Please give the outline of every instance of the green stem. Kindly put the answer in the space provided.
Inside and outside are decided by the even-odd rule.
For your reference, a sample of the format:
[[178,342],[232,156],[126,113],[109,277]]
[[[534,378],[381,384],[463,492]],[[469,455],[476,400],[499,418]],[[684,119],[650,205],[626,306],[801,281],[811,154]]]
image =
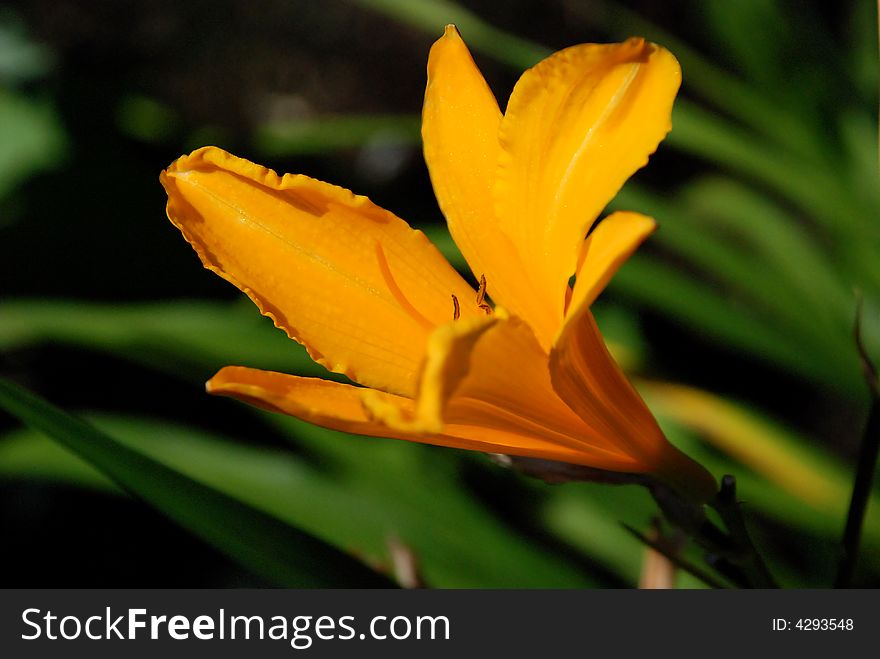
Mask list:
[[880,447],[880,398],[875,397],[872,403],[862,443],[852,495],[842,542],[843,551],[834,585],[835,588],[849,588],[856,566],[864,518],[871,492],[874,473]]
[[880,378],[864,347],[861,336],[861,299],[859,299],[855,328],[855,338],[866,380],[869,386],[872,400],[858,458],[855,479],[842,541],[842,552],[834,585],[835,588],[848,588],[852,581],[856,566],[864,518],[870,497],[880,446]]
[[[693,540],[709,554],[708,562],[720,575],[738,586],[746,588],[777,588],[778,586],[750,537],[739,504],[736,500],[736,482],[732,475],[723,476],[719,492],[709,505],[719,513],[726,528],[722,530],[706,517],[704,507],[695,503],[661,481],[648,474],[633,474],[612,472],[579,465],[542,459],[495,455],[496,462],[530,476],[555,484],[580,481],[598,482],[615,485],[635,484],[646,487],[669,522]],[[634,533],[640,540],[653,547],[641,534]],[[713,586],[721,582],[713,580],[706,582]]]
[[680,569],[692,575],[714,589],[724,589],[728,587],[725,583],[719,580],[709,573],[683,558],[677,551],[673,551],[668,542],[661,538],[657,540],[652,539],[627,524],[623,523],[623,528],[641,542],[664,556]]
[[736,498],[736,481],[732,475],[725,475],[722,479],[719,493],[710,505],[717,511],[728,530],[730,539],[733,544],[732,550],[723,558],[741,573],[744,580],[743,586],[754,588],[777,588],[779,587],[753,542],[746,526],[740,505]]

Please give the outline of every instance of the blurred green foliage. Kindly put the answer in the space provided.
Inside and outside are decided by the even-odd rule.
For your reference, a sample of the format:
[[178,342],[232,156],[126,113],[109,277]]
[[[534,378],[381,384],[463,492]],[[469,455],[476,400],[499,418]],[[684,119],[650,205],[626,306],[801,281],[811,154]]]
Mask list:
[[[126,67],[138,65],[135,57],[108,68],[117,87],[78,88],[84,65],[33,39],[20,15],[4,11],[0,17],[0,257],[33,269],[0,283],[0,366],[62,405],[92,410],[85,423],[10,384],[0,384],[0,405],[29,426],[0,425],[0,483],[63,482],[110,496],[132,493],[271,584],[353,585],[391,572],[390,541],[412,548],[429,585],[445,587],[583,587],[631,585],[637,581],[644,550],[619,522],[642,528],[656,509],[641,490],[582,484],[553,487],[519,478],[477,456],[399,442],[347,436],[226,402],[201,403],[200,383],[226,363],[324,377],[329,375],[243,300],[223,301],[161,219],[163,199],[154,177],[180,151],[212,140],[345,185],[347,178],[376,189],[357,189],[398,213],[398,202],[460,270],[465,264],[432,208],[426,177],[411,179],[418,146],[417,94],[407,106],[366,104],[362,113],[315,110],[294,93],[285,109],[231,118],[219,101],[200,115],[193,110],[208,84],[198,77],[187,98],[130,83]],[[601,326],[624,367],[646,374],[641,388],[671,440],[719,474],[736,473],[759,542],[785,585],[822,586],[829,584],[848,497],[852,445],[859,432],[866,396],[853,340],[854,288],[864,295],[864,336],[872,356],[880,358],[880,187],[878,177],[876,5],[868,0],[833,10],[816,3],[757,0],[738,2],[684,0],[649,20],[650,3],[545,3],[516,3],[521,15],[542,11],[590,41],[641,34],[669,48],[681,60],[685,80],[672,132],[647,170],[627,185],[612,206],[653,214],[662,229],[620,272],[596,310]],[[274,10],[331,34],[351,22],[379,26],[411,53],[422,76],[427,44],[453,21],[494,80],[508,81],[560,45],[518,35],[490,3],[455,4],[446,0],[339,0],[322,14],[297,3]],[[374,28],[360,42],[314,41],[339,57],[317,56],[320,71],[346,60],[357,78],[384,74],[359,62],[359,49],[380,39]],[[880,575],[880,506],[876,489],[865,527],[861,582],[875,585]],[[176,57],[184,70],[209,52],[222,24],[208,23]],[[682,380],[705,391],[709,413],[696,419],[695,405],[663,394],[666,380]],[[112,242],[130,232],[157,256],[134,250],[119,255]],[[352,87],[352,79],[341,74],[318,87]],[[237,90],[244,106],[259,106],[246,85]],[[166,25],[145,20],[147,36]],[[105,291],[81,284],[106,281]],[[681,585],[701,585],[685,574]],[[257,57],[242,68],[253,74]]]
[[[31,95],[21,92],[19,88],[45,75],[51,65],[51,56],[47,49],[29,40],[23,24],[13,14],[0,10],[0,146],[0,200],[4,199],[22,182],[39,170],[59,164],[67,143],[52,102],[40,95]],[[0,213],[0,226],[9,220],[9,210]]]

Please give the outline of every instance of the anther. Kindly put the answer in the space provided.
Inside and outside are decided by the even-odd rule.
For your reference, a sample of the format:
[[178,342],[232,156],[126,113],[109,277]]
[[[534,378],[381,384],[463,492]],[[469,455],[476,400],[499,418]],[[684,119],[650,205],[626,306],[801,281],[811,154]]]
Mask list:
[[486,291],[487,283],[485,275],[481,273],[479,284],[479,288],[476,297],[476,302],[477,306],[481,307],[485,302]]
[[488,315],[492,313],[492,308],[485,300],[486,296],[487,282],[485,275],[481,274],[479,285],[479,289],[476,296],[476,305]]

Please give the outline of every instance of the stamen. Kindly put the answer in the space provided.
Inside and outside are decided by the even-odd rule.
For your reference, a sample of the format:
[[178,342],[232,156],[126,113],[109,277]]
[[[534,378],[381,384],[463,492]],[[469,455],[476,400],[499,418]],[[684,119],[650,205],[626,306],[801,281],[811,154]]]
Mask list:
[[458,320],[460,317],[460,305],[457,296],[454,294],[451,295],[454,307],[453,314],[453,320]]
[[487,315],[491,315],[492,309],[490,305],[485,301],[486,296],[487,282],[485,275],[481,273],[479,287],[476,297],[476,303],[479,308],[484,311]]
[[479,287],[476,298],[476,303],[478,307],[482,307],[485,301],[487,282],[485,275],[481,274],[480,278]]

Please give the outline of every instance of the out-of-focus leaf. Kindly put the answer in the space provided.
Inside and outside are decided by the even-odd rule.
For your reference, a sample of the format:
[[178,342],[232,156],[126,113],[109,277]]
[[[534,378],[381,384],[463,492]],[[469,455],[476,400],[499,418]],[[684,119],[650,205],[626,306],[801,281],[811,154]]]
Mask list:
[[[657,508],[646,492],[635,486],[614,486],[579,483],[556,488],[551,492],[542,508],[542,514],[549,529],[556,535],[579,549],[596,561],[619,574],[629,583],[637,585],[644,557],[644,546],[625,529],[621,522],[642,526],[657,514]],[[679,573],[678,586],[685,588],[703,587],[702,582],[684,573]]]
[[[846,515],[852,477],[841,462],[809,441],[745,408],[698,391],[684,399],[660,395],[648,384],[638,388],[646,397],[669,439],[716,475],[730,473],[736,476],[740,495],[750,509],[773,519],[777,524],[812,535],[829,547],[836,547]],[[875,491],[871,500],[863,534],[863,561],[877,572],[880,568],[880,494]],[[792,576],[787,581],[813,587],[826,582],[802,574],[800,580]],[[834,564],[834,557],[828,557],[828,565]],[[673,393],[682,388],[673,386]]]
[[272,582],[289,587],[390,586],[390,581],[344,553],[285,523],[215,489],[206,486],[128,446],[81,420],[66,413],[11,382],[0,380],[0,407],[29,426],[45,434],[86,460],[128,491],[137,496],[185,528]]
[[[670,202],[639,187],[627,186],[612,203],[615,208],[634,208],[660,219],[662,229],[655,234],[654,240],[685,258],[707,278],[723,285],[724,289],[734,292],[750,307],[755,308],[782,333],[786,334],[812,353],[830,353],[839,343],[834,342],[841,338],[834,325],[829,329],[825,322],[829,317],[827,306],[821,306],[814,289],[801,297],[775,270],[777,257],[775,253],[763,254],[744,245],[742,239],[730,239],[733,232],[711,231],[703,213],[691,213],[684,205]],[[715,200],[707,196],[707,202],[714,205]],[[778,243],[777,248],[781,250],[786,246]],[[730,209],[725,207],[723,212],[729,215]]]
[[[732,179],[716,177],[698,179],[681,190],[681,205],[687,207],[691,213],[682,215],[691,230],[703,234],[723,233],[738,241],[747,255],[761,257],[768,268],[767,277],[781,278],[792,291],[799,294],[798,299],[823,312],[815,321],[821,323],[831,320],[838,330],[851,326],[852,299],[828,257],[813,238],[808,227],[766,196]],[[846,317],[846,322],[842,327],[839,320]]]
[[51,52],[44,46],[33,41],[28,36],[25,27],[19,18],[7,10],[0,8],[0,85],[14,84],[36,78],[46,74],[51,66],[53,59]]
[[[748,517],[759,516],[772,520],[774,530],[781,526],[791,531],[791,537],[801,537],[812,542],[808,558],[811,565],[799,573],[790,564],[790,554],[783,553],[772,556],[772,569],[784,585],[802,587],[826,587],[832,577],[832,567],[837,560],[836,552],[846,510],[836,513],[811,506],[743,465],[724,457],[686,427],[662,415],[660,419],[666,435],[672,442],[715,474],[733,474],[737,480],[737,489]],[[872,528],[863,535],[863,564],[876,572],[880,571],[880,543],[876,523],[872,522]],[[785,546],[776,546],[777,550],[785,552]],[[778,539],[777,530],[772,532]],[[768,547],[776,544],[771,542]]]
[[787,21],[776,0],[751,0],[739,3],[720,2],[709,0],[700,4],[707,26],[718,39],[718,44],[730,61],[735,62],[740,71],[749,78],[764,82],[768,79],[776,81],[777,86],[784,77],[782,68],[785,62],[782,49],[788,34],[778,28]]
[[716,339],[732,349],[746,350],[762,358],[776,363],[792,371],[808,375],[812,380],[820,380],[827,373],[822,365],[803,359],[803,354],[787,337],[761,321],[752,310],[725,298],[723,291],[712,289],[706,283],[686,275],[650,256],[642,254],[626,263],[615,276],[610,285],[612,289],[637,301],[642,305],[664,314],[676,322]]
[[[429,585],[448,587],[487,587],[524,586],[569,587],[594,585],[588,577],[571,566],[566,559],[531,544],[479,506],[461,487],[451,462],[435,450],[383,440],[347,436],[292,421],[294,440],[308,447],[316,446],[324,459],[317,466],[291,453],[245,446],[189,428],[144,419],[94,416],[92,422],[130,448],[202,484],[306,531],[336,546],[348,548],[374,563],[387,563],[388,539],[394,536],[416,552]],[[95,478],[56,453],[45,454],[34,447],[42,443],[38,436],[20,431],[0,442],[0,474],[46,475],[69,479],[83,477],[86,484],[95,485]]]
[[337,504],[333,510],[318,512],[306,509],[307,501],[299,501],[302,515],[314,515],[315,533],[328,526],[328,520],[358,517],[371,525],[376,544],[392,532],[417,553],[429,584],[447,587],[585,587],[596,583],[563,557],[530,541],[498,520],[475,499],[461,483],[455,454],[447,450],[384,439],[353,436],[316,427],[290,417],[267,413],[264,418],[289,435],[294,442],[319,457],[334,477],[326,483],[327,496],[322,500],[324,505]]
[[449,0],[349,0],[352,2],[439,37],[442,33],[443,26],[451,23],[457,26],[472,49],[486,54],[515,68],[526,69],[551,54],[549,49],[495,27],[485,21],[461,5]]
[[[778,206],[765,197],[730,179],[713,178],[699,180],[682,191],[677,201],[666,200],[642,187],[627,185],[612,204],[618,208],[637,208],[659,219],[660,229],[651,240],[685,258],[696,271],[690,277],[695,281],[714,282],[720,294],[732,295],[740,307],[735,314],[759,319],[762,325],[800,348],[818,384],[845,382],[848,392],[861,392],[863,388],[851,334],[854,299],[836,271],[806,231]],[[648,295],[657,282],[644,281],[639,284]],[[638,253],[633,260],[637,265],[648,257]],[[693,329],[706,331],[698,320]]]
[[880,208],[880,186],[877,181],[880,176],[880,158],[878,158],[878,148],[880,144],[878,140],[878,118],[871,114],[853,109],[842,113],[839,118],[840,124],[839,130],[849,165],[846,175],[856,184],[856,192],[862,196],[867,207]]
[[0,349],[8,350],[44,342],[62,343],[106,351],[178,375],[189,373],[200,380],[224,365],[233,363],[306,375],[323,375],[327,372],[310,359],[304,349],[277,329],[248,302],[224,303],[190,301],[121,305],[108,305],[71,301],[33,300],[8,300],[0,303]]
[[11,478],[44,479],[54,481],[61,481],[75,485],[103,490],[122,492],[111,480],[90,464],[39,432],[26,427],[13,429],[0,438],[0,477]]
[[878,58],[878,33],[877,24],[878,10],[876,4],[873,0],[859,0],[852,4],[852,11],[849,23],[849,37],[848,42],[851,46],[845,53],[850,57],[849,68],[853,80],[857,85],[864,99],[871,104],[876,103],[878,74],[880,74],[880,58]]
[[[820,221],[831,230],[837,230],[840,216],[849,216],[856,210],[844,186],[824,168],[816,167],[782,150],[768,147],[751,134],[710,112],[679,98],[673,110],[674,129],[666,139],[669,145],[722,166],[775,189],[796,204],[806,213]],[[867,218],[851,217],[856,226],[866,224]]]
[[159,142],[167,139],[174,134],[179,122],[178,116],[173,109],[153,98],[140,95],[128,95],[121,100],[116,111],[116,121],[121,132],[131,138],[148,143]]
[[367,145],[416,145],[420,143],[420,121],[417,115],[356,115],[335,117],[329,116],[267,123],[259,126],[254,137],[256,147],[265,155],[275,157],[322,153],[336,149],[360,147]]
[[[851,475],[839,461],[804,438],[787,431],[751,410],[695,388],[669,383],[642,381],[638,387],[655,413],[685,426],[724,453],[793,495],[806,504],[839,519],[845,514],[851,485]],[[877,499],[872,519],[875,537],[880,537],[880,498]]]
[[32,99],[7,89],[0,88],[0,200],[16,186],[36,172],[58,164],[65,154],[66,139],[54,109],[48,102]]

